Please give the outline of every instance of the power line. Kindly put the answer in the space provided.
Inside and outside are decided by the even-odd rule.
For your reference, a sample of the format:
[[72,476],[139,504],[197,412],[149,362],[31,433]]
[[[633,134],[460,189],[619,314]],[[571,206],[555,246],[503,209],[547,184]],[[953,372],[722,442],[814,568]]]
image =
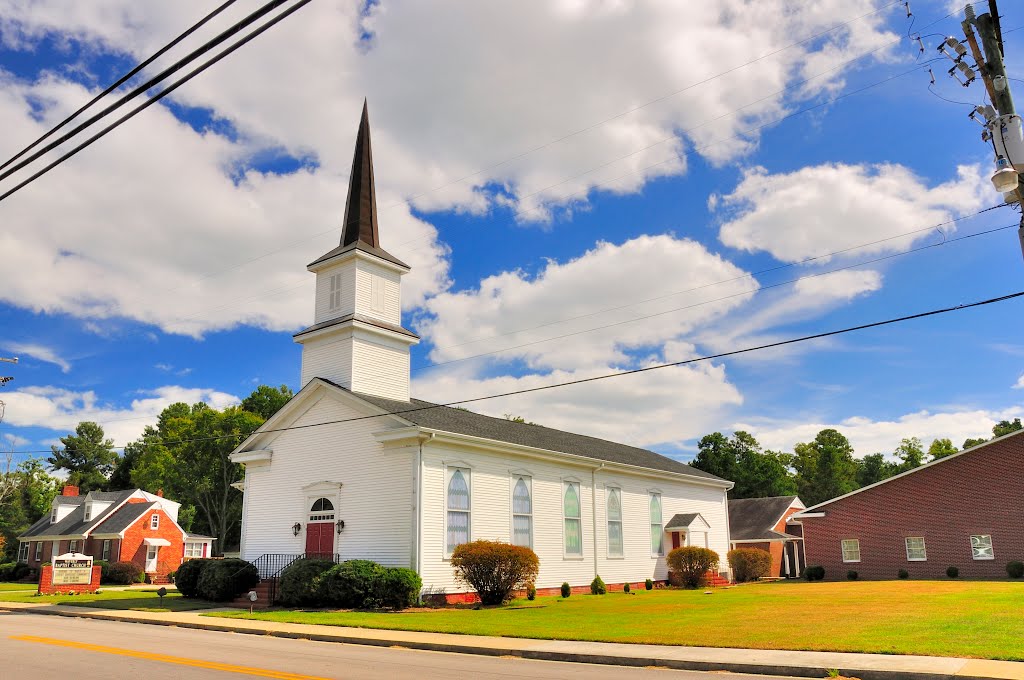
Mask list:
[[130,70],[84,105],[5,162],[0,167],[1,171],[36,146],[41,143],[104,97],[115,90],[154,61],[171,49],[233,4],[237,0],[228,0],[200,20],[159,50]]
[[[310,2],[312,0],[301,0],[292,6],[202,64],[114,122],[12,188],[0,195],[0,201],[4,200],[98,140],[120,125],[159,101],[207,69]],[[52,148],[58,142],[53,142],[41,151],[36,153],[13,168],[0,175],[1,179],[39,156],[44,151]],[[267,13],[264,9],[273,4],[272,10],[288,0],[273,0],[259,10],[261,17]],[[163,73],[172,72],[190,62],[181,60]],[[95,116],[84,124],[77,127],[76,132],[100,118]],[[134,96],[141,90],[137,89],[128,96]]]
[[[595,376],[530,388],[436,404],[401,409],[378,414],[359,416],[315,423],[263,430],[260,434],[268,434],[358,421],[448,407],[454,407],[477,402],[549,390],[676,367],[785,346],[944,314],[995,304],[1024,296],[1024,290],[983,300],[867,323],[709,355]],[[232,434],[164,441],[157,437],[152,437],[142,443],[161,443],[166,446],[198,442],[243,438],[242,434]],[[19,454],[50,453],[49,450],[15,451]],[[110,448],[123,449],[124,445]]]

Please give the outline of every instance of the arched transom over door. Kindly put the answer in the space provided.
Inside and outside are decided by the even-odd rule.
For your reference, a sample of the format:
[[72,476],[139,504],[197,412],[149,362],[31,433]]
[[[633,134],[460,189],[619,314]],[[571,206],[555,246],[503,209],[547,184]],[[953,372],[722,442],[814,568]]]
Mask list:
[[327,498],[317,498],[310,507],[307,526],[305,551],[307,555],[333,555],[334,551],[335,523],[335,509],[333,503]]

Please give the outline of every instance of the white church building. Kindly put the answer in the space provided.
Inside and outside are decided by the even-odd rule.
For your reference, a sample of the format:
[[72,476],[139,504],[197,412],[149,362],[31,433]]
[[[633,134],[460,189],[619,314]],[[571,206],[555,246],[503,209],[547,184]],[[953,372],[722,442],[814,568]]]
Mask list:
[[488,416],[410,398],[410,346],[418,342],[417,335],[401,326],[401,279],[410,267],[380,248],[368,116],[364,105],[355,151],[340,245],[307,266],[317,276],[314,324],[293,336],[302,346],[301,391],[232,453],[232,460],[245,465],[241,553],[268,577],[298,555],[331,555],[337,560],[370,559],[386,565],[410,567],[422,576],[425,594],[443,594],[453,601],[468,589],[455,582],[449,558],[454,547],[469,540],[492,539],[533,547],[540,560],[537,590],[587,586],[597,574],[609,585],[667,579],[665,555],[678,545],[703,545],[720,553],[723,573],[730,542],[726,493],[732,483],[648,450],[573,433]]

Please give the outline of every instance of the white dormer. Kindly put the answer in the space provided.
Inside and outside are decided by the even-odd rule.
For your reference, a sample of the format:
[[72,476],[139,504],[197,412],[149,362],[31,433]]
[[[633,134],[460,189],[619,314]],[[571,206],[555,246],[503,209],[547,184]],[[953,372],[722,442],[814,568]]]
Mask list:
[[58,523],[68,516],[71,512],[77,508],[79,504],[61,502],[61,497],[57,496],[52,503],[51,508],[51,515],[50,520],[52,525]]
[[91,522],[109,509],[113,503],[112,501],[96,499],[90,491],[85,497],[84,504],[84,513],[83,520],[86,522]]

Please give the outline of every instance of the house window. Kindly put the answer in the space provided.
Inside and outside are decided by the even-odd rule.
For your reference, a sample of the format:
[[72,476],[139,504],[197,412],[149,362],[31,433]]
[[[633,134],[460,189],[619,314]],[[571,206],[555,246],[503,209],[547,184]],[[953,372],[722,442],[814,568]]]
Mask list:
[[160,519],[160,515],[155,513],[151,515],[150,522],[150,530],[157,530],[159,527],[159,523]]
[[612,557],[620,557],[624,555],[622,520],[621,489],[610,486],[607,490],[606,512],[607,516],[608,555]]
[[187,542],[185,545],[185,552],[184,554],[185,558],[198,558],[202,557],[203,548],[203,544],[199,542]]
[[78,540],[69,540],[68,551],[71,553],[77,552],[78,546]]
[[970,540],[973,560],[990,560],[994,559],[994,554],[991,535],[971,535]]
[[51,524],[55,524],[57,521],[57,507],[53,507],[51,511],[51,515],[50,520]]
[[649,501],[651,536],[651,551],[652,555],[660,556],[664,554],[664,530],[662,520],[662,499],[660,493],[651,493]]
[[111,547],[111,540],[107,539],[102,541],[101,560],[108,561],[110,557]]
[[564,528],[564,550],[566,555],[573,556],[583,556],[580,490],[580,485],[576,482],[564,482],[563,506]]
[[446,517],[447,533],[446,549],[449,555],[455,547],[470,540],[470,499],[469,470],[460,468],[449,468],[446,501],[447,513]]
[[906,552],[908,561],[926,561],[926,549],[924,537],[908,537],[905,539],[906,547]]
[[320,522],[333,521],[335,518],[334,507],[331,501],[326,498],[318,498],[312,505],[310,509],[309,522]]
[[861,557],[859,539],[845,539],[841,541],[842,558],[843,562],[861,562]]
[[30,544],[26,542],[22,542],[19,546],[19,550],[18,561],[24,563],[28,562],[29,554],[29,550]]
[[335,274],[330,277],[330,280],[329,310],[334,311],[340,308],[341,304],[341,284],[342,274]]
[[86,504],[84,511],[84,521],[87,522],[91,521],[92,508],[92,504]]
[[42,558],[42,549],[43,545],[42,541],[35,542],[35,558],[34,556],[35,561],[40,561]]
[[512,544],[519,546],[532,547],[532,509],[531,478],[527,476],[518,476],[513,487],[512,498]]
[[385,290],[384,279],[374,276],[371,280],[371,310],[379,312],[385,312]]

